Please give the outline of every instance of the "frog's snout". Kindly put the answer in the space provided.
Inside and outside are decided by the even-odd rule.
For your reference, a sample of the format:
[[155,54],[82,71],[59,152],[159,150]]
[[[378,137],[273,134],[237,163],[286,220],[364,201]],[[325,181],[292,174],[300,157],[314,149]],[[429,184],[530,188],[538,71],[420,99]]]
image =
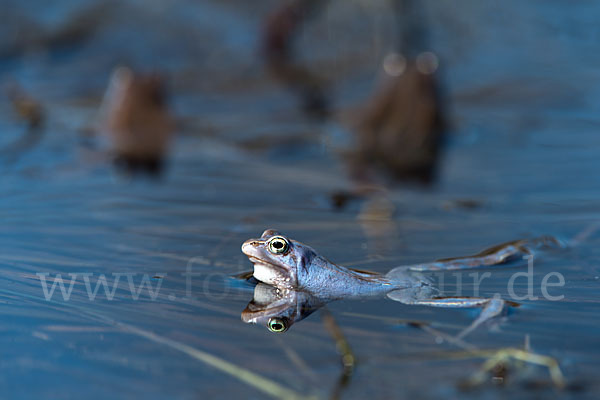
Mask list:
[[241,247],[241,250],[245,255],[250,256],[256,256],[258,247],[261,245],[261,241],[253,239],[251,239],[244,242]]

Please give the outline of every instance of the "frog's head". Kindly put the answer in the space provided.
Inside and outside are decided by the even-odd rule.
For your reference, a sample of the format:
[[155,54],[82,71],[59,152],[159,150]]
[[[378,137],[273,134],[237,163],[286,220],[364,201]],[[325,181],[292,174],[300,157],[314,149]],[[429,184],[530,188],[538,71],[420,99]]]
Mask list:
[[298,280],[298,273],[301,272],[304,276],[311,262],[316,256],[315,250],[299,242],[292,240],[277,232],[271,229],[264,231],[260,239],[250,239],[243,243],[242,247],[242,251],[250,260],[254,265],[254,277],[259,281],[273,286],[289,288],[296,288],[300,286]]

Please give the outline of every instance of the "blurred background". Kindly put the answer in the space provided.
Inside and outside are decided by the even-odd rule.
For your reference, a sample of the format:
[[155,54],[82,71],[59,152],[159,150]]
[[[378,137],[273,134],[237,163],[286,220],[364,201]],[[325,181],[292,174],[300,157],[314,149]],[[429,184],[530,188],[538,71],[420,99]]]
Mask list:
[[[531,2],[375,0],[238,1],[174,0],[68,1],[4,0],[0,20],[0,263],[1,341],[0,385],[6,398],[250,398],[312,396],[319,398],[411,397],[520,398],[592,396],[598,389],[597,371],[600,365],[597,322],[599,186],[600,60],[598,53],[600,3]],[[317,312],[282,336],[240,321],[240,314],[253,295],[253,284],[233,277],[253,267],[239,250],[242,242],[271,227],[307,244],[335,263],[383,273],[396,266],[470,254],[497,243],[544,234],[578,242],[577,246],[541,259],[534,270],[535,295],[545,274],[557,270],[566,277],[562,301],[528,301],[493,326],[483,327],[467,337],[471,349],[524,348],[557,360],[568,384],[560,389],[543,366],[509,362],[483,379],[474,379],[488,356],[475,356],[440,333],[456,334],[473,320],[472,312],[406,306],[386,300],[334,302],[328,307],[357,361],[351,375],[342,368],[335,337]],[[480,287],[480,296],[505,295],[511,271],[498,271]],[[58,273],[72,289],[68,302],[59,296],[59,286],[50,301],[45,298],[40,273],[50,287]],[[115,283],[116,274],[130,274],[138,286],[146,273],[158,295],[142,290],[134,300],[127,277]],[[102,273],[115,290],[111,299],[101,287],[92,301],[83,277],[86,273],[94,287]],[[517,293],[527,293],[526,280],[516,281]],[[405,321],[425,321],[431,331]],[[181,273],[194,271],[192,283]]]

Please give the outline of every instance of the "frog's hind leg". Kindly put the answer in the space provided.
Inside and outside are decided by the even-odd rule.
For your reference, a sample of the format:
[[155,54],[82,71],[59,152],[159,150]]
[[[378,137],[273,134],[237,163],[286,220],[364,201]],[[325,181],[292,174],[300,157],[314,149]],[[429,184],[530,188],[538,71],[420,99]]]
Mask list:
[[521,260],[525,257],[533,255],[532,249],[521,247],[510,244],[504,247],[496,249],[495,251],[485,254],[479,254],[471,256],[443,259],[432,262],[408,266],[407,270],[424,272],[429,271],[449,271],[489,267],[497,265],[505,265],[516,261]]
[[517,305],[516,303],[508,302],[498,297],[488,298],[466,297],[437,297],[420,299],[412,295],[407,295],[406,290],[397,290],[391,292],[387,295],[390,299],[411,305],[420,305],[445,308],[481,308],[482,310],[476,319],[466,328],[457,335],[455,339],[461,339],[473,331],[483,323],[496,317],[502,314],[507,305]]
[[442,259],[428,263],[398,267],[404,270],[417,271],[448,271],[470,269],[500,265],[505,265],[517,261],[532,257],[537,249],[552,248],[562,248],[566,245],[552,236],[543,236],[539,238],[519,240],[504,243],[485,249],[479,253],[471,256]]

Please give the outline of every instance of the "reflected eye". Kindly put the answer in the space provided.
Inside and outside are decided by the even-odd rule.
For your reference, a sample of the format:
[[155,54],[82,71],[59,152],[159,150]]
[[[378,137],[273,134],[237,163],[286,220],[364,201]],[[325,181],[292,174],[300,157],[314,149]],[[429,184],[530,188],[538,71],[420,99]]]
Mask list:
[[274,317],[269,319],[267,326],[269,330],[270,331],[276,333],[281,333],[285,332],[288,328],[287,322],[285,319],[281,318]]
[[288,242],[285,238],[278,236],[271,238],[268,243],[268,249],[271,253],[276,254],[281,254],[286,253],[289,248],[289,244]]

